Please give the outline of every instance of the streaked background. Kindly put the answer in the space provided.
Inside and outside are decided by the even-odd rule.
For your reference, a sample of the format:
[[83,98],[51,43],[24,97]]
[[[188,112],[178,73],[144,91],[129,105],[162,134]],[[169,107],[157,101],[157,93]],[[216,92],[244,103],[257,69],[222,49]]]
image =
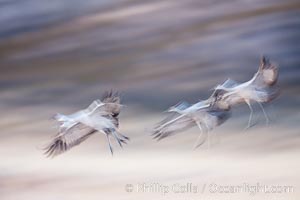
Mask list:
[[[296,0],[279,1],[275,0],[167,0],[163,1],[131,0],[54,0],[50,1],[32,0],[0,0],[0,107],[1,113],[0,128],[0,199],[10,200],[95,199],[221,199],[295,199],[300,197],[299,123],[300,119],[300,45],[300,2]],[[236,108],[231,119],[211,133],[212,146],[208,148],[206,144],[196,150],[192,148],[199,132],[196,128],[157,143],[150,138],[149,132],[155,123],[163,118],[162,111],[184,99],[192,103],[209,96],[213,87],[230,77],[238,81],[247,81],[256,72],[261,54],[265,54],[280,66],[281,97],[265,107],[271,119],[271,126],[265,127],[262,113],[257,105],[254,121],[259,123],[253,128],[243,133],[250,113],[246,105]],[[121,114],[121,131],[131,137],[131,142],[121,151],[115,143],[115,155],[111,157],[103,134],[95,135],[78,147],[54,159],[46,159],[40,149],[56,132],[55,124],[50,118],[57,112],[68,114],[87,106],[93,100],[100,97],[104,91],[113,88],[121,91],[124,104],[128,105]],[[293,186],[293,193],[269,194],[259,193],[252,196],[245,192],[232,194],[210,193],[208,186],[213,183],[223,185],[255,184]],[[158,183],[165,185],[192,183],[199,186],[208,185],[204,193],[162,194],[154,192],[125,192],[126,183],[135,186],[139,183]]]

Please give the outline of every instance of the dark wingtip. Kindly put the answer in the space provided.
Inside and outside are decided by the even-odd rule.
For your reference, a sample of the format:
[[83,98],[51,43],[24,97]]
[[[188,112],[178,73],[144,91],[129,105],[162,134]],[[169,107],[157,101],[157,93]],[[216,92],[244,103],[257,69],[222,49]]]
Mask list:
[[269,62],[269,58],[265,55],[263,54],[261,57],[260,64],[261,62],[261,67],[262,67],[266,66]]
[[126,141],[130,141],[130,138],[124,135],[123,136]]
[[266,61],[266,57],[265,54],[262,54],[261,57],[261,61],[262,63]]
[[119,96],[119,92],[113,89],[112,89],[105,91],[102,96],[102,100],[108,98],[114,97],[118,97]]
[[62,153],[66,151],[67,150],[67,146],[66,145],[62,140],[57,139],[55,140],[42,150],[44,150],[44,156],[45,154],[47,158],[53,158]]

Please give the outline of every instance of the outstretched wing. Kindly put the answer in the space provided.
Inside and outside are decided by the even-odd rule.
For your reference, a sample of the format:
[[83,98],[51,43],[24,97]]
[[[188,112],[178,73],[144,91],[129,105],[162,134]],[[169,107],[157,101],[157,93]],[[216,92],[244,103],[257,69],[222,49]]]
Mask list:
[[160,140],[169,136],[179,133],[188,129],[194,126],[195,126],[195,122],[191,118],[186,116],[180,115],[175,114],[175,115],[170,116],[165,119],[155,127],[153,132],[152,134],[154,138],[155,139]]
[[[102,100],[96,100],[91,103],[87,108],[83,110],[86,113],[92,114],[109,115],[116,117],[119,115],[121,108],[122,105],[120,103],[120,97],[118,93],[111,90],[104,93]],[[82,114],[80,110],[79,112],[72,114],[73,115],[78,114],[78,113]]]
[[209,98],[209,100],[213,103],[214,103],[220,99],[221,99],[226,92],[227,94],[229,90],[241,84],[231,79],[227,79],[224,83],[221,84],[216,86],[214,89],[213,93],[212,94]]
[[178,109],[179,110],[184,110],[192,105],[188,103],[189,102],[183,101],[178,103],[174,106],[172,106]]
[[98,99],[96,100],[94,100],[84,111],[87,113],[91,113],[91,114],[95,112],[98,112],[100,114],[107,114],[107,112],[102,108],[106,105],[103,102]]
[[96,132],[96,130],[84,125],[80,123],[76,124],[76,125],[62,133],[59,134],[55,137],[53,139],[48,146],[44,148],[46,156],[49,157],[53,157],[63,153],[67,151],[73,147],[80,144],[81,143],[85,140],[91,135]]
[[261,61],[258,71],[254,76],[253,79],[253,83],[256,85],[261,87],[272,86],[277,83],[278,77],[278,67],[274,64],[269,61],[270,60],[265,57],[263,57],[262,56]]
[[122,104],[120,104],[121,100],[119,93],[111,90],[105,92],[102,97],[102,101],[105,105],[102,108],[104,111],[108,113],[105,117],[111,119],[113,123],[116,127],[119,127],[119,119],[118,117],[120,113]]
[[229,78],[222,84],[223,87],[228,88],[232,88],[237,86],[241,83],[239,83]]
[[119,125],[119,121],[118,117],[121,109],[120,98],[119,94],[118,93],[111,90],[104,93],[104,94],[101,101],[99,100],[95,100],[88,108],[84,110],[84,113],[80,111],[76,113],[74,113],[78,115],[75,117],[79,118],[85,114],[88,113],[89,117],[92,118],[98,116],[104,117],[112,121],[112,122],[117,128]]
[[235,87],[241,84],[237,82],[229,78],[230,79],[228,79],[223,83],[219,85],[217,85],[214,89],[214,91],[220,91],[222,90],[227,91],[227,89],[230,89]]

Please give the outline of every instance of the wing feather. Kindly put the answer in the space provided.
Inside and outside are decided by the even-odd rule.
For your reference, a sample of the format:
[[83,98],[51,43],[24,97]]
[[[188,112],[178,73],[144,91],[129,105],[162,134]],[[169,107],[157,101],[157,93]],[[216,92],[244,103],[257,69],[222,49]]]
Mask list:
[[114,117],[118,117],[119,114],[121,109],[121,105],[120,103],[121,99],[119,93],[111,90],[105,92],[102,98],[102,102],[106,104],[101,108],[105,111],[109,113]]
[[195,126],[195,122],[190,117],[184,116],[181,118],[178,117],[181,115],[171,115],[174,117],[168,117],[164,120],[159,125],[155,127],[153,132],[152,134],[154,138],[155,139],[160,140],[169,136],[174,135],[178,133],[182,132],[189,129],[194,126]]
[[49,157],[54,157],[67,151],[73,147],[78,145],[81,143],[94,133],[97,131],[80,123],[78,124],[62,133],[61,133],[55,137],[53,139],[50,143],[46,148],[44,148],[46,156]]
[[239,82],[233,80],[229,78],[229,79],[226,80],[222,85],[223,87],[228,88],[232,88],[237,86],[241,83],[237,83]]

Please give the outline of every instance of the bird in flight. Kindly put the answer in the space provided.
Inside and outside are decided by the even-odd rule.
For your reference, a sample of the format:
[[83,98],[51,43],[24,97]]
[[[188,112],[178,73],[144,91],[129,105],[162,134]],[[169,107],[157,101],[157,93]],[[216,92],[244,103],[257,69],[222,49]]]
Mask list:
[[246,103],[249,107],[251,111],[246,129],[250,127],[253,113],[252,102],[257,102],[260,106],[266,119],[266,123],[269,124],[269,119],[263,107],[262,103],[267,103],[276,98],[279,94],[279,88],[276,83],[278,79],[278,67],[262,56],[259,69],[249,81],[243,83],[239,83],[231,79],[227,79],[224,83],[215,87],[213,93],[208,99],[192,105],[186,102],[182,102],[172,107],[167,111],[170,115],[160,122],[154,129],[152,134],[156,140],[160,140],[172,135],[182,132],[196,125],[200,130],[200,134],[196,142],[195,148],[199,146],[206,140],[206,138],[199,143],[199,141],[205,132],[207,137],[209,131],[222,124],[231,116],[231,108],[236,105],[243,103]]
[[243,83],[239,83],[233,80],[228,79],[222,84],[217,86],[214,91],[213,95],[216,97],[217,101],[224,101],[230,106],[239,105],[237,104],[246,103],[250,110],[250,114],[247,127],[245,128],[247,129],[251,127],[251,122],[253,113],[253,109],[251,103],[254,102],[258,103],[258,104],[262,110],[266,120],[266,124],[268,124],[269,120],[268,116],[263,107],[262,103],[267,103],[271,101],[276,98],[279,94],[279,88],[276,83],[278,79],[278,67],[270,62],[267,58],[263,57],[262,56],[260,65],[258,71],[254,75],[249,81]]
[[[160,122],[154,129],[153,133],[154,139],[160,140],[167,137],[186,130],[192,127],[197,126],[200,130],[200,134],[195,144],[195,148],[199,147],[206,139],[208,135],[208,132],[225,122],[230,116],[230,107],[224,103],[216,102],[214,97],[212,95],[209,99],[201,101],[191,105],[186,102],[182,102],[172,107],[167,111],[170,115],[165,119]],[[203,141],[203,133],[205,133],[205,137]],[[199,141],[202,139],[201,143]]]
[[111,144],[110,137],[113,137],[118,143],[122,148],[122,144],[126,144],[129,138],[118,131],[119,123],[118,117],[121,110],[120,97],[118,93],[111,91],[107,91],[103,96],[101,100],[96,100],[91,103],[87,108],[74,113],[69,115],[57,114],[53,117],[60,124],[59,128],[58,133],[52,140],[48,146],[44,149],[47,156],[53,157],[67,151],[73,147],[80,144],[90,136],[98,132],[103,133],[106,137],[111,154],[113,154],[113,149]]

